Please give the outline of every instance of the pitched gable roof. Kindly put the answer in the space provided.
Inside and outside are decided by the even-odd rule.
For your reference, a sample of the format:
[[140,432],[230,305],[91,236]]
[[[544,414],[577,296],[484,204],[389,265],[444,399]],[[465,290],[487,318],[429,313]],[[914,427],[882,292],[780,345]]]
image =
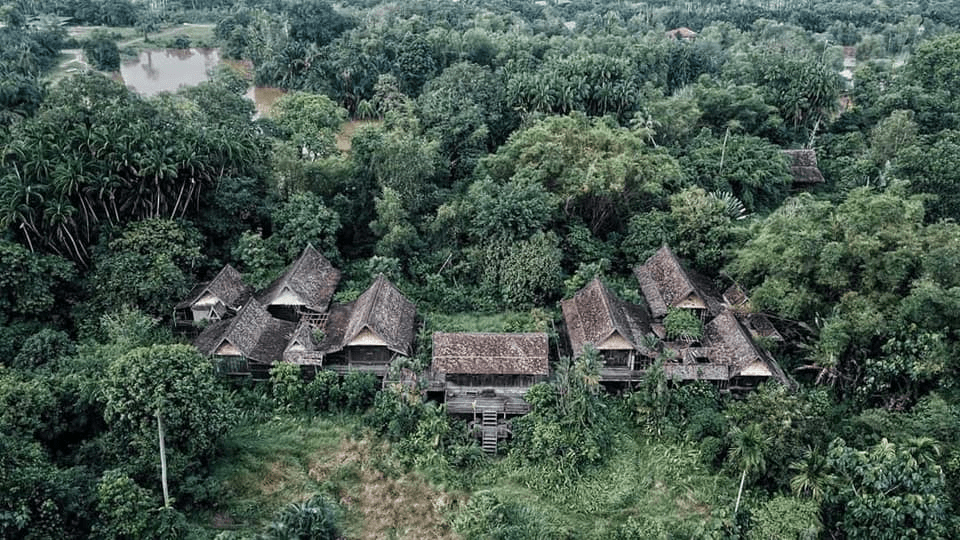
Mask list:
[[389,350],[407,356],[411,355],[415,332],[416,307],[387,278],[380,274],[371,286],[354,301],[343,306],[337,306],[331,312],[325,327],[326,335],[324,341],[317,347],[327,353],[336,352],[347,346],[365,331],[369,331],[383,341]]
[[297,296],[304,307],[317,312],[322,312],[327,309],[339,283],[341,274],[327,259],[309,244],[298,259],[277,279],[266,288],[259,296],[259,301],[267,306],[286,302],[279,299],[288,292]]
[[734,313],[729,310],[725,310],[705,325],[704,330],[704,336],[711,350],[710,357],[713,363],[726,365],[730,366],[730,377],[735,377],[745,370],[759,364],[766,368],[772,378],[776,379],[784,384],[791,385],[784,373],[772,358],[756,346],[749,332],[740,322]]
[[826,182],[818,166],[815,149],[796,149],[794,150],[783,150],[783,152],[790,160],[789,166],[795,184],[814,184]]
[[207,327],[195,340],[194,344],[200,352],[206,355],[214,355],[227,343],[248,359],[264,363],[272,363],[281,359],[283,352],[295,329],[295,324],[272,317],[262,305],[254,299],[250,299],[235,317],[215,323]]
[[670,308],[676,307],[692,295],[696,295],[704,304],[710,314],[720,313],[721,307],[708,281],[695,273],[686,271],[670,248],[664,245],[642,265],[636,268],[634,272],[653,315],[658,318],[665,316]]
[[645,311],[642,307],[622,301],[603,284],[598,277],[575,294],[573,298],[560,302],[575,357],[580,356],[585,344],[590,343],[598,347],[614,335],[618,335],[631,344],[635,350],[642,350],[641,338],[652,331]]
[[250,296],[252,291],[250,287],[244,284],[240,273],[227,263],[210,282],[201,284],[193,288],[185,300],[176,305],[176,309],[188,309],[202,299],[205,295],[209,294],[217,299],[226,306],[235,309],[243,305]]
[[438,372],[451,374],[549,375],[548,357],[548,339],[545,333],[438,333],[433,334],[433,369]]

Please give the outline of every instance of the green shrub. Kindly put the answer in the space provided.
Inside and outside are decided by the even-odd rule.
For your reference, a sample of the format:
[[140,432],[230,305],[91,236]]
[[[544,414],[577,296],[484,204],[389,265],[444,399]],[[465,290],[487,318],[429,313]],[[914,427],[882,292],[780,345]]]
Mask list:
[[317,495],[302,503],[294,503],[289,505],[277,514],[260,537],[265,540],[292,540],[296,539],[323,540],[335,540],[340,537],[339,523],[340,517],[340,511],[335,502],[322,495]]

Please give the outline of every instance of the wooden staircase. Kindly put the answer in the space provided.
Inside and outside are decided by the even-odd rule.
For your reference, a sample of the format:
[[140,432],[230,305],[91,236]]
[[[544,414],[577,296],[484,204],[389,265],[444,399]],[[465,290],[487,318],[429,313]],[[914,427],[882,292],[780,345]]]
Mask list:
[[498,413],[494,410],[486,409],[482,411],[481,427],[482,433],[482,447],[483,451],[489,454],[495,454],[497,450],[498,432]]

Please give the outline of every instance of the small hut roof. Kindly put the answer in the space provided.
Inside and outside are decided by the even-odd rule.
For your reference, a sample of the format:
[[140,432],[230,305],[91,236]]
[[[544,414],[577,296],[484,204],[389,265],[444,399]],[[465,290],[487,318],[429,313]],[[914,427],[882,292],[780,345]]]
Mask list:
[[774,360],[756,346],[750,334],[731,310],[725,310],[705,325],[704,330],[705,341],[709,344],[711,352],[710,356],[712,363],[730,366],[730,377],[737,376],[741,370],[758,361],[762,362],[767,365],[774,378],[785,384],[790,384],[786,376]]
[[264,363],[272,363],[281,359],[284,350],[295,330],[295,323],[273,318],[261,304],[254,299],[250,299],[234,318],[216,322],[208,327],[195,339],[194,344],[201,353],[212,356],[227,341],[242,353],[248,359]]
[[665,32],[665,34],[668,38],[675,39],[691,39],[695,38],[698,34],[694,31],[686,27],[679,27]]
[[621,300],[605,286],[599,278],[595,278],[586,286],[575,294],[573,298],[560,302],[575,357],[581,355],[585,344],[590,343],[598,346],[616,333],[623,337],[637,350],[641,350],[641,340],[643,336],[652,332],[646,312],[642,307]]
[[188,309],[201,299],[205,294],[209,294],[219,299],[225,306],[236,309],[244,304],[251,297],[252,289],[243,283],[241,274],[228,263],[220,271],[210,282],[200,284],[194,287],[185,299],[177,305],[175,309]]
[[287,289],[299,296],[306,308],[318,312],[326,311],[340,281],[341,273],[321,254],[309,244],[298,259],[277,279],[266,288],[259,296],[259,301],[264,304],[271,305]]
[[790,161],[790,170],[795,184],[813,184],[826,182],[818,166],[815,149],[796,149],[794,150],[783,150],[783,153],[789,157]]
[[669,247],[664,245],[643,264],[635,269],[635,275],[653,315],[658,318],[665,316],[670,308],[675,307],[692,294],[696,294],[707,306],[707,311],[711,314],[719,313],[721,307],[708,280],[694,272],[685,270],[678,259]]
[[546,333],[445,333],[439,332],[433,334],[433,370],[449,374],[549,375],[548,358],[548,339]]
[[335,307],[330,313],[325,328],[326,336],[318,348],[327,353],[339,351],[365,330],[369,330],[385,342],[389,350],[408,357],[411,353],[415,334],[416,307],[387,278],[380,274],[372,285],[354,301],[345,305]]

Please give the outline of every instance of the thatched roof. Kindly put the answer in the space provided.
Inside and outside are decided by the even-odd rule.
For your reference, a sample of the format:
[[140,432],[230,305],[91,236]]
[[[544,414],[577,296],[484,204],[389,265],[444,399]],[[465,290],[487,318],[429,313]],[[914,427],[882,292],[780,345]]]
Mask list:
[[665,32],[666,37],[673,39],[694,39],[698,34],[694,31],[686,27],[679,27]]
[[195,339],[194,344],[200,352],[206,355],[215,355],[226,345],[235,349],[247,359],[269,364],[281,360],[285,348],[295,330],[295,323],[273,318],[261,304],[254,299],[250,299],[235,317],[211,324]]
[[292,363],[303,364],[319,364],[318,358],[315,355],[318,348],[314,335],[315,328],[310,324],[302,320],[297,326],[291,338],[283,352],[283,361]]
[[676,307],[692,296],[699,298],[704,304],[711,315],[719,313],[722,307],[716,297],[708,280],[694,272],[685,270],[671,249],[665,244],[643,264],[636,268],[634,272],[653,315],[658,318],[665,316],[670,308]]
[[546,333],[433,333],[433,371],[450,374],[548,375],[548,339]]
[[605,286],[599,278],[595,278],[586,286],[575,294],[573,298],[560,302],[574,355],[581,356],[584,347],[588,342],[598,347],[616,334],[631,344],[635,350],[644,350],[641,344],[643,336],[652,332],[645,308],[621,300]]
[[259,301],[266,305],[287,304],[284,298],[291,294],[297,297],[304,307],[317,312],[322,312],[327,309],[339,283],[341,274],[327,259],[309,244],[298,259],[277,279],[266,288],[258,297]]
[[415,332],[416,307],[381,273],[370,287],[354,301],[342,306],[337,306],[331,311],[325,327],[325,338],[318,348],[326,353],[336,352],[347,346],[363,332],[369,331],[385,343],[388,349],[396,353],[407,356],[411,355]]
[[797,149],[795,150],[783,150],[783,153],[790,158],[790,170],[795,184],[814,184],[826,182],[818,166],[815,150],[811,149]]
[[252,289],[243,283],[241,274],[228,263],[221,270],[210,282],[200,284],[194,287],[184,300],[177,304],[176,309],[188,309],[208,294],[216,298],[225,306],[235,310],[242,306],[252,294]]
[[743,370],[756,363],[762,363],[772,375],[776,379],[785,384],[790,384],[783,372],[772,358],[757,347],[746,328],[740,323],[733,311],[725,310],[705,325],[704,330],[704,338],[710,349],[710,359],[712,363],[730,366],[730,378],[741,374]]

